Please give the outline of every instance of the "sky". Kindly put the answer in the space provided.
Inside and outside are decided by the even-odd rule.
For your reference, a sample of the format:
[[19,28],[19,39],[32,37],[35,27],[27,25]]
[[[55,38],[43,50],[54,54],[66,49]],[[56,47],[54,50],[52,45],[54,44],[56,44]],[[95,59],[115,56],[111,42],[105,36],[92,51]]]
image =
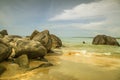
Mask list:
[[116,37],[120,37],[120,0],[0,0],[0,30],[6,29],[10,35],[17,35],[26,36],[31,35],[31,33],[35,30],[43,31],[44,30],[49,30],[51,34],[56,34],[57,36],[64,37],[93,37],[99,34],[103,34]]

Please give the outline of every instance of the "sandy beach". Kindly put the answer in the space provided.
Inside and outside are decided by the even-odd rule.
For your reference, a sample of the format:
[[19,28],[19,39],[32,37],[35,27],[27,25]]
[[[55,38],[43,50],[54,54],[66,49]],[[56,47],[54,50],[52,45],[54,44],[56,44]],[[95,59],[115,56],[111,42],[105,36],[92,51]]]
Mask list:
[[[21,69],[17,66],[15,66],[15,64],[3,62],[3,65],[4,63],[7,67],[9,65],[8,69],[2,76],[1,74],[0,80],[41,80],[39,79],[46,80],[119,80],[120,78],[120,59],[116,58],[111,58],[106,56],[100,55],[94,55],[97,53],[94,53],[90,54],[90,53],[83,50],[82,51],[74,50],[68,50],[68,48],[60,48],[62,49],[57,49],[53,50],[57,53],[51,53],[46,56],[46,59],[48,59],[48,61],[54,64],[54,66],[45,68],[41,68],[35,69],[31,71],[28,71]],[[34,62],[31,61],[30,65],[37,65],[39,63],[38,61]]]

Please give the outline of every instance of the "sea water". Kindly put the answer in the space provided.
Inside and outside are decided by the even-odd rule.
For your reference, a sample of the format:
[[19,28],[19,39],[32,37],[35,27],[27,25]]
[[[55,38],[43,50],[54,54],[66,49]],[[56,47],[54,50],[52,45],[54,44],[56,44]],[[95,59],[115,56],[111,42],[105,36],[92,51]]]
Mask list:
[[[91,37],[61,37],[62,42],[66,44],[66,43],[69,44],[74,44],[72,45],[80,44],[78,45],[83,44],[83,40],[85,43],[86,44],[92,44],[93,38]],[[120,43],[120,39],[116,39],[119,43]]]
[[[72,49],[79,50],[84,50],[92,53],[95,52],[93,53],[104,54],[108,54],[106,53],[111,54],[111,56],[113,56],[120,57],[120,47],[116,46],[104,45],[93,45],[92,42],[93,38],[89,37],[69,37],[67,38],[61,38],[64,46],[68,47]],[[120,44],[120,39],[118,39],[117,40]],[[86,43],[83,43],[84,42]]]

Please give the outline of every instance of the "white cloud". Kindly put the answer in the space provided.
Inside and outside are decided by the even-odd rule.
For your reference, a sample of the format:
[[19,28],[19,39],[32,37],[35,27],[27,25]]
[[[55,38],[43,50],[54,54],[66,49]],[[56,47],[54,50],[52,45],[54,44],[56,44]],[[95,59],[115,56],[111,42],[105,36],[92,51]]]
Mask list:
[[[90,31],[90,30],[93,31],[91,30],[95,31],[92,33],[100,33],[113,36],[120,36],[120,32],[119,34],[120,28],[120,4],[118,0],[101,0],[103,1],[89,3],[87,4],[81,4],[73,8],[68,10],[64,10],[62,13],[55,16],[49,19],[49,21],[63,21],[78,20],[84,19],[89,20],[87,19],[92,20],[88,23],[80,22],[75,23],[65,24],[64,23],[64,27],[74,27],[74,28],[76,27],[80,29]],[[94,21],[91,19],[98,19],[102,17],[106,18],[105,19],[101,21],[98,20]],[[62,26],[63,26],[63,25],[59,25]]]
[[[78,31],[81,33],[78,33],[82,35],[84,34],[82,33],[85,32],[89,33],[86,35],[85,33],[84,35],[89,36],[95,36],[99,34],[103,34],[111,36],[119,37],[120,35],[119,30],[120,32],[120,25],[113,25],[113,23],[111,23],[111,24],[106,21],[103,21],[99,22],[92,22],[87,24],[79,23],[62,24],[63,23],[59,24],[55,24],[51,25],[54,26],[51,28],[55,27],[53,28],[62,29],[66,29],[66,33],[68,28],[69,31],[69,28],[74,29],[80,30]],[[78,35],[78,34],[74,34],[74,35]]]
[[104,30],[100,27],[104,26],[104,22],[102,21],[100,22],[92,22],[87,24],[79,23],[68,23],[64,24],[60,23],[52,24],[47,24],[44,26],[49,27],[51,26],[51,28],[76,28],[82,30]]
[[118,12],[119,7],[119,3],[116,2],[116,0],[102,0],[102,1],[90,3],[88,4],[81,4],[73,8],[68,10],[64,10],[62,13],[57,15],[52,18],[48,19],[51,21],[64,20],[71,20],[83,18],[89,17],[94,16],[92,17],[97,16],[101,16],[101,15],[106,17],[107,15],[111,15]]
[[101,30],[102,25],[103,27],[103,22],[92,22],[94,23],[82,24],[78,24],[80,23],[76,24],[76,26],[74,27],[76,27],[87,30]]

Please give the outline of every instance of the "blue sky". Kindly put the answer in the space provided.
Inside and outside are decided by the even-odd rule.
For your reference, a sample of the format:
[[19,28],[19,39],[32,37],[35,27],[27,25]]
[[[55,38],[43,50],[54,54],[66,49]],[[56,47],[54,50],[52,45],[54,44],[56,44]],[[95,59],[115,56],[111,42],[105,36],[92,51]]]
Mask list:
[[22,36],[29,35],[36,29],[40,31],[47,29],[52,33],[62,37],[92,37],[98,34],[104,34],[117,37],[120,37],[120,1],[118,0],[0,0],[0,30],[5,29],[7,29],[9,34],[13,35],[20,35]]

